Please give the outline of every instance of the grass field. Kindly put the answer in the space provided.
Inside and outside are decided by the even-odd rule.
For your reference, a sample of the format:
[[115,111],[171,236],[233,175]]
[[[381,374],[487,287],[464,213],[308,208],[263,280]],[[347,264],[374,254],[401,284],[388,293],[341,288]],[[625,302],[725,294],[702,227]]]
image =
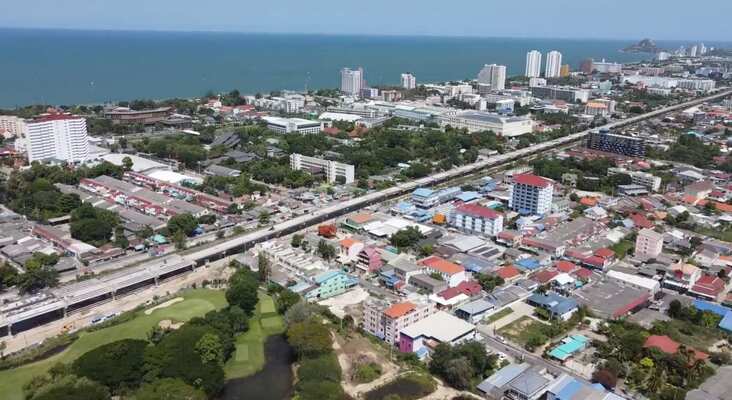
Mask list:
[[514,312],[513,308],[507,307],[505,308],[504,308],[498,312],[489,316],[486,320],[487,323],[490,324]]
[[502,328],[497,331],[500,335],[510,340],[523,346],[527,343],[529,338],[533,335],[541,333],[541,329],[544,324],[528,316],[524,316]]
[[236,338],[236,352],[232,358],[226,363],[225,367],[226,379],[242,378],[253,374],[262,369],[265,363],[264,344],[268,336],[283,333],[285,329],[283,319],[276,311],[275,305],[272,297],[264,293],[260,292],[259,297],[259,302],[255,314],[249,321],[249,331],[241,335]]
[[161,321],[167,319],[176,322],[186,321],[194,317],[204,315],[206,312],[226,306],[224,292],[200,289],[185,292],[182,296],[185,300],[164,308],[156,310],[149,315],[139,312],[137,317],[132,320],[104,329],[87,333],[81,333],[80,338],[62,352],[50,358],[26,365],[18,368],[0,371],[0,397],[4,400],[23,400],[22,387],[35,376],[43,374],[51,367],[57,363],[70,363],[83,354],[90,350],[110,342],[128,338],[146,338],[148,332]]

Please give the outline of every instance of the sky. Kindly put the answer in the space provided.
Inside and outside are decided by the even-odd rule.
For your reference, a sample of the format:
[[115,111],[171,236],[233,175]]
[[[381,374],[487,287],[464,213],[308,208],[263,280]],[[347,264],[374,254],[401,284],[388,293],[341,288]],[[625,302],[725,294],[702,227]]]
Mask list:
[[118,2],[107,0],[1,0],[0,27],[125,30],[200,31],[225,31],[244,32],[403,35],[516,37],[623,39],[639,40],[646,37],[658,40],[707,40],[732,41],[732,0],[709,0],[697,3],[686,0],[611,0],[599,1],[577,0],[525,0],[521,1],[493,0],[244,0],[128,0]]

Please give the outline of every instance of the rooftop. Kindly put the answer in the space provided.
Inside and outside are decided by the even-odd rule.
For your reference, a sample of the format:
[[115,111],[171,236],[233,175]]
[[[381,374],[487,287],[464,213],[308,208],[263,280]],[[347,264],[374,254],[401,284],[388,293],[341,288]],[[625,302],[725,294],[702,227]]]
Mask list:
[[521,174],[513,177],[514,182],[520,184],[544,188],[548,187],[552,185],[552,181],[548,179],[532,174]]
[[448,343],[465,335],[475,330],[475,326],[444,311],[438,311],[438,312],[407,327],[401,331],[402,334],[412,338],[416,338],[422,336],[434,339],[440,342]]

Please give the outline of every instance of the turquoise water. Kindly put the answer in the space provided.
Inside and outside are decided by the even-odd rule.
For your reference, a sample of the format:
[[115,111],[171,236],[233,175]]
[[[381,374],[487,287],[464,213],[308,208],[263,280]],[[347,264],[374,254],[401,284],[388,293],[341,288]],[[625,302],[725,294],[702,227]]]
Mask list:
[[[617,50],[628,45],[628,41],[596,40],[348,36],[273,34],[86,31],[0,29],[0,108],[35,103],[61,104],[90,103],[141,98],[191,97],[204,95],[208,90],[221,91],[237,88],[243,93],[267,92],[271,90],[335,87],[340,85],[339,70],[344,66],[363,66],[368,84],[398,84],[400,72],[412,71],[420,82],[473,78],[485,62],[509,65],[509,74],[523,74],[526,51],[536,48],[544,53],[555,48],[564,54],[564,61],[576,69],[583,58],[590,57],[625,62],[643,59],[648,55],[624,54]],[[658,43],[677,48],[679,43]]]

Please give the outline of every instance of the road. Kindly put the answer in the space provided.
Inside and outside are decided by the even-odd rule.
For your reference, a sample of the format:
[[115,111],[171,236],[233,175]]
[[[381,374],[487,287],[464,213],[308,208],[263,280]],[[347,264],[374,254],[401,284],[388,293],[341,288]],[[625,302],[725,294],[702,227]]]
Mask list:
[[200,265],[247,249],[258,243],[289,234],[377,203],[392,199],[410,192],[419,187],[429,187],[490,168],[502,165],[581,140],[587,136],[592,130],[605,128],[610,129],[622,127],[710,101],[720,99],[732,94],[732,89],[724,88],[715,94],[664,108],[620,121],[613,122],[591,130],[587,130],[511,152],[491,157],[489,159],[466,165],[408,182],[380,191],[370,193],[360,197],[325,207],[310,214],[301,216],[276,224],[272,227],[226,240],[187,254],[186,258]]

